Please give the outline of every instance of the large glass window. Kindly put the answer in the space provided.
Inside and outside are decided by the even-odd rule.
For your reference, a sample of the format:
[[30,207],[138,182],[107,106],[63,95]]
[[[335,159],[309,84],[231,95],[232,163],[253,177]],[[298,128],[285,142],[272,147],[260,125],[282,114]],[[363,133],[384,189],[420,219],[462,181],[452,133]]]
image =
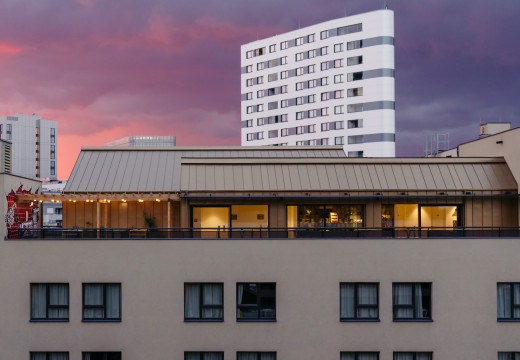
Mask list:
[[121,321],[121,284],[117,283],[83,283],[83,321]]
[[242,321],[276,321],[276,283],[237,283],[237,320]]
[[223,320],[223,283],[185,283],[185,321],[199,320],[206,321],[210,321]]
[[326,227],[333,228],[348,228],[363,227],[363,205],[297,205],[297,206],[287,206],[287,227],[312,228]]
[[441,230],[456,227],[460,225],[459,214],[459,210],[457,205],[430,205],[408,204],[386,204],[382,206],[382,227],[416,227],[429,228]]
[[500,320],[505,321],[509,320],[520,321],[520,283],[497,283],[497,319]]
[[394,321],[399,320],[407,321],[408,320],[431,320],[431,283],[393,283],[393,317]]
[[453,228],[458,226],[458,215],[457,206],[437,206],[421,205],[421,227],[438,228]]
[[340,283],[340,319],[343,321],[353,321],[378,320],[379,316],[378,309],[378,283]]
[[31,286],[31,321],[69,321],[69,284],[63,283],[50,284],[44,283],[33,283]]

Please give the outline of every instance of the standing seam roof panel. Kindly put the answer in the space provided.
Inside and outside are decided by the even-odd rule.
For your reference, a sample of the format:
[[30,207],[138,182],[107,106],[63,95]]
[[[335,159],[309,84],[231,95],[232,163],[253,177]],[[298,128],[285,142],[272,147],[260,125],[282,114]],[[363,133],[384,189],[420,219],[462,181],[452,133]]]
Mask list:
[[464,187],[461,181],[453,164],[447,164],[447,167],[449,171],[454,182],[454,188],[458,190],[463,190],[464,188]]
[[429,165],[429,170],[431,171],[433,182],[434,180],[437,189],[439,190],[443,190],[447,189],[447,186],[442,175],[438,165],[434,164],[430,164],[432,165]]
[[473,164],[463,164],[463,166],[467,173],[471,184],[473,189],[483,189],[483,188],[482,184],[478,178],[477,173],[476,174],[474,167],[473,169]]
[[320,189],[329,188],[331,187],[329,179],[327,175],[327,170],[328,166],[327,165],[323,165],[319,164],[321,165],[311,165],[313,168],[317,173],[317,178],[319,179]]
[[370,163],[367,167],[368,172],[370,175],[371,180],[374,188],[375,187],[376,187],[380,189],[386,189],[385,183],[382,182],[376,170],[375,165],[371,164]]
[[455,183],[450,172],[448,167],[447,164],[441,164],[443,165],[438,165],[438,168],[441,175],[440,175],[444,180],[446,187],[446,189],[454,189],[455,187]]
[[468,175],[466,171],[463,167],[458,166],[454,166],[454,170],[456,171],[458,177],[461,182],[463,189],[472,189],[472,185],[468,177]]
[[425,180],[420,168],[420,164],[419,166],[411,166],[407,164],[408,165],[402,165],[409,167],[413,176],[416,186],[417,184],[416,190],[422,190],[427,188]]
[[144,160],[144,155],[142,152],[138,152],[136,158],[135,162],[133,163],[133,167],[130,175],[130,179],[129,188],[136,189],[140,190],[139,189],[139,185],[140,179],[142,175],[142,167]]
[[[143,157],[143,161],[141,165],[141,176],[139,176],[138,189],[141,191],[146,191],[155,190],[150,186],[150,182],[151,164],[153,156],[152,157],[152,152],[146,152]],[[155,171],[154,174],[156,173]]]
[[388,189],[390,189],[394,190],[398,188],[397,183],[394,172],[393,171],[393,165],[389,164],[390,165],[383,165],[382,170],[384,174],[386,182],[387,182]]
[[484,189],[489,189],[493,188],[493,187],[486,173],[483,168],[484,166],[481,164],[473,164],[473,169],[477,175],[481,184]]
[[331,166],[326,166],[325,169],[326,174],[329,181],[330,187],[338,190],[342,188],[339,183],[339,177],[337,173],[337,170],[335,165]]
[[301,184],[301,188],[308,189],[312,187],[311,183],[312,181],[306,166],[298,166],[297,169],[299,175],[299,179]]
[[349,187],[350,190],[356,190],[360,188],[359,182],[357,178],[356,169],[355,171],[355,166],[350,166],[343,164],[339,165],[344,169]]
[[95,170],[95,168],[96,162],[99,156],[99,154],[91,154],[91,155],[85,158],[86,162],[85,170],[83,174],[80,175],[82,175],[81,180],[79,186],[80,191],[83,191],[84,189],[88,189],[88,187],[92,174]]
[[347,176],[346,175],[345,168],[346,167],[339,164],[335,164],[334,166],[337,176],[338,181],[338,185],[341,190],[348,190],[351,188],[350,187]]
[[114,152],[110,154],[111,160],[110,165],[107,176],[102,186],[104,190],[105,189],[113,187],[115,180],[117,172],[120,166],[121,156],[121,152]]
[[430,169],[430,165],[428,164],[421,164],[420,166],[419,164],[419,169],[426,184],[425,190],[426,189],[436,190],[438,189],[437,185],[434,180]]
[[92,188],[96,191],[103,191],[105,188],[105,183],[107,178],[108,178],[111,160],[114,154],[108,153],[104,153],[99,159],[101,163],[100,166],[96,166],[96,171],[98,172],[98,176],[92,179],[91,180],[92,184],[89,184],[88,188]]
[[368,168],[369,167],[365,164],[361,164],[360,167],[361,172],[365,189],[368,188],[374,188],[373,184]]

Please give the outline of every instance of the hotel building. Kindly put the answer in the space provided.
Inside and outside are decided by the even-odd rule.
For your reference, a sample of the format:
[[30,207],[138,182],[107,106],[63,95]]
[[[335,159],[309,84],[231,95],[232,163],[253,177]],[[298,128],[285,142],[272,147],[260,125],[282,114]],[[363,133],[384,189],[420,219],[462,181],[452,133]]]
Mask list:
[[285,146],[302,145],[343,145],[348,157],[395,157],[394,15],[392,10],[384,9],[329,21],[249,43],[241,46],[241,145],[246,146],[271,145]]
[[[392,158],[346,159],[341,147],[310,147],[171,148],[167,149],[83,148],[62,194],[34,194],[18,191],[10,199],[11,209],[32,209],[41,200],[63,201],[63,229],[43,229],[11,226],[0,243],[0,348],[4,358],[39,360],[121,360],[174,359],[197,360],[289,360],[304,359],[369,360],[515,359],[520,353],[520,279],[518,211],[518,162],[508,162],[502,158]],[[3,187],[18,186],[17,180]]]

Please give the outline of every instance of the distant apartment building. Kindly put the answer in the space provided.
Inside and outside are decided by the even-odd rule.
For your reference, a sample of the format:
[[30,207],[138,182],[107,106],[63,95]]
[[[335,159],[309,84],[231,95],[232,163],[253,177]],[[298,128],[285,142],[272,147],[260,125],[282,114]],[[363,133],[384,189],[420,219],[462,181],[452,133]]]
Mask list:
[[9,116],[0,116],[0,139],[11,142],[11,174],[30,178],[36,178],[53,180],[57,180],[57,121],[45,120],[40,117],[35,115],[16,114]]
[[394,15],[393,11],[386,9],[337,19],[245,44],[241,48],[241,145],[246,146],[271,145],[285,146],[300,145],[343,145],[348,157],[395,157]]
[[[63,207],[62,202],[53,200],[51,201],[46,201],[42,202],[42,223],[43,227],[62,227],[62,218],[63,214],[62,209]],[[57,180],[43,183],[42,188],[42,194],[57,195],[61,194],[68,180]]]
[[129,136],[115,140],[105,143],[105,146],[110,147],[121,147],[144,148],[167,148],[176,146],[176,140],[175,136]]

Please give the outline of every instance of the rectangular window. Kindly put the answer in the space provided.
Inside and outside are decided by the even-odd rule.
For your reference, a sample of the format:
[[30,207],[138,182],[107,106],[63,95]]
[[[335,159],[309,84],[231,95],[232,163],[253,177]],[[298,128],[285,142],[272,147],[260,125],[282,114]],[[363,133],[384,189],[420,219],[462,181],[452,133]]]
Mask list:
[[83,321],[121,321],[121,283],[83,283]]
[[300,38],[296,38],[296,46],[299,46],[303,44],[303,37],[298,37]]
[[246,100],[252,100],[253,96],[252,94],[254,93],[250,92],[248,93],[246,93]]
[[432,357],[433,353],[431,352],[394,352],[393,355],[393,359],[396,360],[432,360]]
[[223,283],[184,283],[184,321],[223,321]]
[[320,79],[320,85],[323,86],[328,85],[328,77],[324,77]]
[[224,353],[222,352],[185,352],[184,360],[224,360]]
[[302,90],[303,88],[303,82],[298,82],[300,83],[296,83],[296,91]]
[[520,352],[498,352],[498,360],[520,360]]
[[315,65],[313,64],[314,65],[309,65],[307,68],[309,74],[312,73],[316,72],[315,71]]
[[308,99],[308,103],[315,103],[315,95],[313,94],[314,95],[309,95],[307,99]]
[[269,48],[270,53],[272,53],[276,51],[276,45],[274,44],[272,45],[270,45]]
[[497,283],[497,320],[502,321],[512,320],[516,321],[520,321],[520,283]]
[[246,127],[253,127],[253,120],[251,119],[247,120],[246,121]]
[[329,68],[329,63],[327,60],[326,62],[322,62],[321,65],[321,69],[322,71],[330,69]]
[[343,114],[344,112],[344,106],[342,105],[338,105],[340,106],[335,106],[334,109],[334,113],[337,114]]
[[378,360],[379,358],[379,353],[377,352],[341,352],[341,355],[340,360]]
[[55,143],[55,139],[56,135],[55,132],[55,128],[51,128],[50,131],[50,141],[51,143]]
[[263,70],[264,68],[264,62],[259,62],[261,63],[257,63],[257,70]]
[[363,72],[354,72],[356,73],[351,73],[347,74],[347,81],[358,81],[363,79]]
[[354,120],[348,120],[348,128],[357,128],[362,127],[362,120],[358,119]]
[[30,359],[33,360],[69,360],[69,353],[67,352],[30,352]]
[[379,287],[379,283],[340,283],[340,318],[342,321],[375,320],[379,319],[378,301]]
[[248,65],[247,67],[246,65],[246,73],[251,73],[253,70],[252,65]]
[[335,145],[344,145],[344,137],[342,136],[338,137],[335,137]]
[[31,321],[69,321],[69,283],[34,283],[30,285],[31,293]]
[[287,56],[279,58],[281,59],[281,65],[283,65],[287,64]]
[[309,80],[308,83],[308,88],[312,88],[316,87],[316,81],[314,78],[313,80]]
[[121,352],[82,352],[83,356],[82,359],[85,360],[120,360],[122,359]]
[[253,55],[253,51],[247,51],[246,54],[246,58],[248,59],[252,57]]
[[278,80],[278,73],[272,73],[274,74],[269,74],[268,77],[268,82],[270,82]]
[[281,100],[281,108],[283,108],[288,107],[288,100]]
[[343,44],[341,43],[337,44],[335,44],[334,47],[334,51],[335,53],[342,52],[343,50]]
[[362,112],[363,110],[363,103],[359,104],[353,104],[347,105],[347,112],[349,113]]
[[361,56],[354,56],[356,57],[351,57],[347,58],[347,66],[349,66],[358,65],[363,63],[363,57]]
[[347,50],[352,50],[360,48],[362,48],[362,40],[359,40],[355,41],[347,42]]
[[303,112],[296,112],[296,120],[300,120],[303,119]]
[[277,138],[278,136],[278,130],[271,130],[269,131],[268,132],[268,137],[271,138]]
[[339,99],[344,97],[344,91],[342,90],[338,90],[334,91],[334,97],[335,99]]
[[303,59],[303,53],[297,53],[295,56],[295,60],[298,61],[304,60]]
[[276,101],[274,102],[269,102],[268,105],[268,110],[271,110],[278,109],[278,102]]
[[276,321],[276,283],[237,283],[237,321]]
[[343,67],[343,59],[338,59],[334,60],[334,68],[338,68]]
[[276,360],[276,352],[237,352],[237,360]]
[[315,34],[311,34],[309,35],[308,35],[307,39],[308,43],[316,42],[315,41]]
[[287,227],[310,228],[354,228],[363,227],[364,220],[363,215],[363,205],[299,205],[297,206],[291,205],[287,207]]
[[6,140],[12,140],[12,124],[6,124]]
[[329,92],[325,92],[321,94],[321,101],[324,101],[329,100]]
[[304,74],[303,69],[305,68],[301,67],[299,68],[297,68],[296,71],[296,76],[299,76]]
[[283,50],[288,48],[288,41],[283,41],[285,42],[281,42],[280,45],[280,49]]
[[320,38],[321,40],[326,39],[329,37],[329,33],[328,30],[324,30],[326,31],[321,31],[320,36]]
[[324,56],[322,55],[327,55],[328,53],[328,47],[322,47],[320,50],[321,55]]
[[345,82],[343,80],[343,74],[337,74],[339,75],[335,75],[334,78],[334,83],[341,83]]
[[51,161],[50,164],[50,175],[55,175],[56,170],[54,169],[56,169],[55,165],[55,161]]
[[246,86],[248,87],[253,85],[253,79],[247,79],[246,82]]
[[288,71],[282,71],[280,74],[280,78],[282,79],[286,79],[288,76]]
[[431,320],[431,283],[393,283],[393,317],[394,321],[399,320],[407,321],[408,320]]
[[349,34],[362,31],[362,24],[360,23],[358,24],[357,24],[341,27],[337,29],[338,35],[338,36],[341,35]]
[[315,57],[316,57],[316,50],[309,50],[307,53],[308,58],[311,59]]
[[363,94],[363,88],[361,87],[357,87],[359,88],[351,88],[347,90],[347,97],[353,97],[362,96]]

